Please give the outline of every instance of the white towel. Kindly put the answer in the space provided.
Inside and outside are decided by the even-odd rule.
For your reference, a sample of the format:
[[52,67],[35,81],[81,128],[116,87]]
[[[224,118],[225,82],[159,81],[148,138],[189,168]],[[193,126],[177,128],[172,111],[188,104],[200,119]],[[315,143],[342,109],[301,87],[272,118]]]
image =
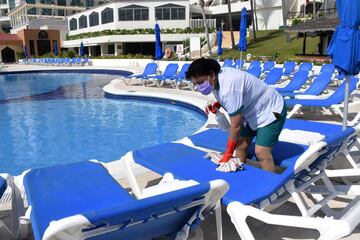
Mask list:
[[279,137],[279,140],[287,142],[296,143],[304,145],[310,145],[317,142],[321,141],[325,139],[325,136],[319,133],[307,131],[299,130],[297,130],[283,129]]

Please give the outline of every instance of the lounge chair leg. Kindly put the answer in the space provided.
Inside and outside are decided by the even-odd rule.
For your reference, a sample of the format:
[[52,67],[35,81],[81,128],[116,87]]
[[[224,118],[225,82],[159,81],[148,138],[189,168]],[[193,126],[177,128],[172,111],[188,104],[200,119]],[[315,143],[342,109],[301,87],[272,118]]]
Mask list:
[[301,106],[300,104],[296,104],[291,111],[287,114],[287,118],[289,119],[290,118],[300,110]]
[[218,240],[222,240],[223,239],[222,230],[222,219],[221,206],[221,202],[218,202],[216,205],[215,210],[216,220],[217,234],[217,238]]
[[128,152],[125,156],[123,156],[121,160],[123,164],[124,168],[124,172],[126,177],[133,192],[133,193],[138,199],[141,198],[142,192],[140,187],[137,181],[131,166],[132,162],[133,164],[132,152]]

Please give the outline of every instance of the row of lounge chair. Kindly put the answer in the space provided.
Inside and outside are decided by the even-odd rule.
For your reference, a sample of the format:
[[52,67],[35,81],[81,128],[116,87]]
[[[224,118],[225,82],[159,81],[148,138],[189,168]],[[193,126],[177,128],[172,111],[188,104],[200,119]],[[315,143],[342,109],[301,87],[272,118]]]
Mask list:
[[[334,79],[335,68],[333,64],[326,64],[321,67],[320,71],[316,74],[311,73],[312,63],[303,62],[294,73],[294,69],[296,65],[294,62],[286,62],[283,68],[273,67],[263,78],[264,82],[274,87],[286,98],[286,102],[288,106],[294,108],[289,112],[288,117],[292,117],[296,113],[300,111],[302,107],[315,107],[326,108],[343,117],[341,109],[343,100],[345,95],[344,89],[346,83],[342,83],[332,94],[322,94],[328,92],[328,88]],[[150,63],[146,65],[143,74],[135,74],[122,79],[127,85],[134,81],[145,86],[158,86],[162,87],[167,85],[176,88],[187,88],[194,90],[192,83],[185,79],[185,74],[190,64],[185,62],[178,73],[179,65],[175,63],[168,64],[162,74],[157,74],[157,63]],[[260,78],[263,73],[261,68],[254,63],[253,66],[248,68],[246,71],[255,76]],[[350,93],[356,90],[359,84],[358,79],[354,77],[350,79]],[[356,124],[360,118],[360,114],[357,114],[349,124],[352,125]],[[284,86],[279,86],[284,80],[288,80],[288,84]]]
[[[360,176],[357,160],[348,152],[353,146],[360,148],[359,139],[360,125],[341,131],[341,126],[300,120],[287,120],[283,131],[273,153],[276,165],[285,169],[281,174],[273,173],[245,164],[245,170],[233,173],[221,173],[216,171],[216,166],[204,157],[208,151],[225,151],[228,134],[218,129],[206,129],[196,134],[178,141],[129,152],[118,161],[122,165],[132,190],[133,197],[116,182],[107,169],[107,165],[94,160],[27,171],[15,179],[7,174],[0,178],[0,195],[10,194],[13,198],[12,229],[4,223],[1,229],[2,239],[13,239],[29,232],[30,225],[36,240],[45,239],[153,239],[163,236],[173,239],[187,239],[189,230],[196,227],[211,210],[216,212],[218,239],[222,239],[222,229],[220,199],[242,239],[254,239],[246,220],[251,217],[269,224],[319,230],[320,239],[336,239],[350,234],[360,221],[360,191],[353,183],[333,185],[329,178],[337,177]],[[162,181],[157,185],[143,189],[139,187],[134,170],[134,164],[139,164],[163,176]],[[302,216],[268,213],[270,209],[289,200],[292,197]],[[354,168],[338,170],[327,170],[340,154],[346,154],[348,160]],[[340,210],[333,210],[329,205],[332,199],[346,197],[347,206]],[[29,208],[23,213],[22,199],[20,191],[23,186]],[[253,146],[248,153],[250,158],[255,155]],[[0,219],[5,219],[5,214]]]
[[19,62],[23,64],[50,65],[69,66],[83,66],[87,64],[88,64],[89,60],[88,58],[32,58],[28,59],[23,59],[19,61]]

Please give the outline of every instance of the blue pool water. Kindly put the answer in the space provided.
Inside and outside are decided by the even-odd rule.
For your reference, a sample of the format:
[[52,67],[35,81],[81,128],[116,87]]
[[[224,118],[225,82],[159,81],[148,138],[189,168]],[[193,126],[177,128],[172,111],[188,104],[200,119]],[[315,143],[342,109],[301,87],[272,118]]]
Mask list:
[[0,75],[0,127],[1,131],[0,146],[0,172],[7,172],[13,174],[18,174],[27,169],[92,159],[96,159],[106,162],[117,160],[128,151],[179,139],[193,133],[205,123],[206,119],[202,114],[188,108],[172,104],[153,101],[105,98],[102,87],[110,82],[115,76],[100,74],[78,73],[30,73],[26,74],[18,74]]

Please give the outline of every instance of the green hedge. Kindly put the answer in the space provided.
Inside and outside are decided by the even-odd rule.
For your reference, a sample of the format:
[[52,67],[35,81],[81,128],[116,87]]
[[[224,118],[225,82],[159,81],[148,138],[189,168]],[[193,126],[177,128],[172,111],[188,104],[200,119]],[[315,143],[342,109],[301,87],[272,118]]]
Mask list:
[[[90,32],[69,36],[68,34],[66,37],[67,40],[73,40],[86,38],[90,38],[102,36],[117,35],[128,35],[149,34],[154,34],[154,29],[146,28],[148,29],[126,29],[106,30],[94,32]],[[161,32],[163,34],[189,34],[204,33],[204,28],[188,28],[190,27],[183,29],[178,28],[170,29],[162,29]],[[216,28],[212,28],[209,32],[214,32]]]

